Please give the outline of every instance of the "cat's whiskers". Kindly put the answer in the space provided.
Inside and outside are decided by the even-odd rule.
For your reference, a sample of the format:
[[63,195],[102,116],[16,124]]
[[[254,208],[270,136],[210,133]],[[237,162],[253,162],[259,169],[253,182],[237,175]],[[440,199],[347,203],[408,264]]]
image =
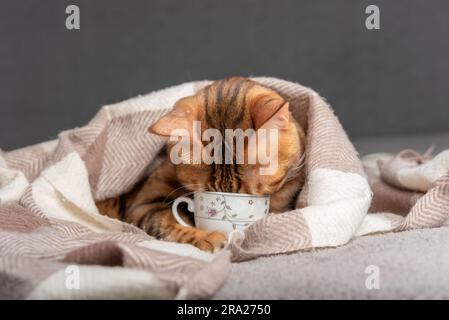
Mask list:
[[287,174],[287,179],[286,177],[285,182],[289,181],[297,177],[305,167],[305,154],[304,152],[298,160],[298,164],[294,167],[290,168]]
[[[195,191],[191,191],[193,192],[188,192],[182,195],[183,197],[187,197],[195,193]],[[174,199],[166,203],[164,201],[164,204],[170,205],[176,200]]]
[[[186,184],[171,191],[164,199],[163,203],[166,204],[166,203],[167,199],[174,193],[182,189],[189,189],[190,187],[201,186],[201,184]],[[183,196],[192,194],[196,191],[191,191],[193,192],[189,192],[185,194]],[[169,204],[173,202],[174,200],[171,201],[167,203],[168,205]]]

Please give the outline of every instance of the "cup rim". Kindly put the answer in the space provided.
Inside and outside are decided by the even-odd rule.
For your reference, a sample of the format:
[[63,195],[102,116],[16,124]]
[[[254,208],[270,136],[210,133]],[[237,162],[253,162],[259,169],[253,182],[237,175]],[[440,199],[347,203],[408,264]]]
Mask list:
[[222,192],[204,191],[198,191],[194,193],[197,194],[203,193],[210,194],[218,194],[230,196],[239,197],[244,197],[261,198],[270,198],[270,196],[268,195],[255,195],[244,193],[238,193]]

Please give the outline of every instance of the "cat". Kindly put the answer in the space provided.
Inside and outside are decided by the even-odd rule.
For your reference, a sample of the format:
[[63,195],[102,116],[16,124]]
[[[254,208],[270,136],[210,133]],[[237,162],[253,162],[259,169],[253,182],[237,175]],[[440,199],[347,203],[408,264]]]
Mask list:
[[[272,175],[261,175],[258,170],[261,164],[203,164],[173,164],[168,158],[145,179],[136,185],[130,192],[119,197],[97,202],[97,207],[102,214],[130,223],[142,229],[150,235],[160,239],[191,244],[204,251],[215,252],[224,247],[227,238],[222,232],[202,230],[194,227],[186,227],[177,223],[171,212],[170,203],[179,196],[190,195],[196,191],[212,191],[245,193],[257,195],[271,195],[270,212],[277,213],[293,208],[294,202],[302,187],[304,179],[304,171],[301,163],[304,158],[305,138],[304,131],[291,115],[289,109],[289,102],[284,100],[278,93],[250,79],[239,77],[234,77],[216,81],[202,89],[195,95],[183,98],[176,102],[173,110],[161,118],[149,128],[149,132],[164,137],[169,137],[173,129],[184,129],[191,133],[193,121],[201,121],[201,131],[214,127],[223,133],[225,129],[278,129],[278,166]],[[193,223],[193,216],[184,209],[182,218]],[[168,142],[165,148],[167,153],[172,149],[173,143]],[[248,147],[245,142],[245,153]]]

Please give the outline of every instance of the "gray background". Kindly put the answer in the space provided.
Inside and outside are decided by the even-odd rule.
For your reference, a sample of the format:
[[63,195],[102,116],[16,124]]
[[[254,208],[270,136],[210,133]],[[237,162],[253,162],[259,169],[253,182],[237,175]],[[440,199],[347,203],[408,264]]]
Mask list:
[[[372,1],[348,0],[311,1],[288,0],[273,1],[235,0],[154,0],[150,1],[84,0],[2,0],[0,6],[0,147],[7,150],[54,138],[60,130],[84,124],[93,116],[101,105],[116,102],[142,93],[191,80],[221,78],[233,75],[270,75],[301,83],[314,88],[331,103],[352,138],[449,131],[449,1],[442,0]],[[365,8],[369,4],[378,4],[381,11],[381,31],[369,31],[364,28]],[[65,28],[65,6],[76,3],[81,8],[81,31],[70,31]]]

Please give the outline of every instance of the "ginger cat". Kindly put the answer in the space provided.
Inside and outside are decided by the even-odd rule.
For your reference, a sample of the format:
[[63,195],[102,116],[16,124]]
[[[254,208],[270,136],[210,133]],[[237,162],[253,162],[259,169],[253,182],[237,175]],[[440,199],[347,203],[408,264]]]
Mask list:
[[[235,77],[214,82],[196,94],[177,101],[172,111],[165,115],[149,128],[150,132],[167,138],[174,129],[184,129],[191,133],[193,121],[201,121],[201,131],[211,128],[218,129],[224,135],[224,129],[278,129],[278,166],[272,175],[261,175],[258,170],[261,164],[222,164],[218,163],[206,164],[173,164],[168,157],[147,179],[138,184],[130,192],[119,197],[98,202],[97,205],[101,213],[135,225],[158,239],[191,244],[205,251],[215,252],[223,247],[227,238],[222,232],[202,230],[194,227],[186,227],[178,224],[172,215],[170,205],[173,200],[182,195],[189,195],[196,191],[215,191],[267,195],[271,195],[270,212],[281,212],[292,208],[295,200],[303,184],[304,174],[301,163],[304,153],[304,131],[289,113],[289,103],[274,91],[246,78]],[[184,209],[183,218],[193,223],[193,216]],[[167,142],[166,151],[170,153],[173,143]],[[245,143],[245,153],[248,147]]]

